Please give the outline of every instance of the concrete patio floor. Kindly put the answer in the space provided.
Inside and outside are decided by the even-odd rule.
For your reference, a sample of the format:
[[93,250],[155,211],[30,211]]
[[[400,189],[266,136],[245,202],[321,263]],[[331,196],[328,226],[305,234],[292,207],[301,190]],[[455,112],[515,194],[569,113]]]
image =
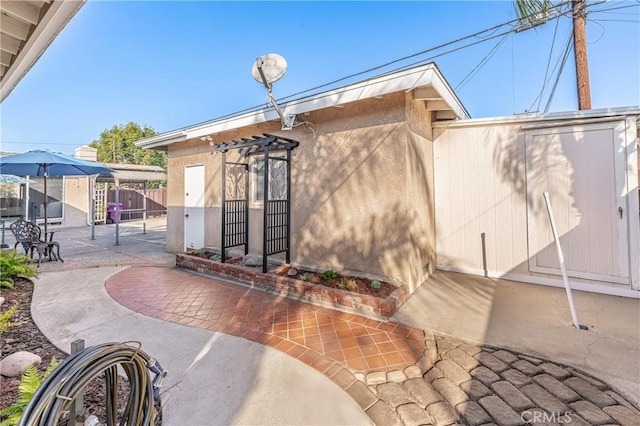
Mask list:
[[[80,282],[98,273],[98,296],[107,298],[104,304],[120,303],[131,318],[148,318],[160,324],[171,324],[198,333],[224,334],[224,341],[237,339],[233,334],[266,344],[266,351],[277,349],[308,365],[297,372],[305,377],[304,368],[312,370],[311,375],[321,372],[333,381],[335,388],[326,387],[336,401],[342,401],[345,413],[355,416],[342,418],[340,424],[360,424],[366,417],[355,420],[365,411],[377,424],[416,424],[427,421],[440,424],[467,423],[489,419],[501,425],[514,420],[512,413],[523,413],[506,404],[511,416],[501,417],[495,399],[506,386],[513,383],[529,397],[526,409],[546,410],[535,398],[541,386],[548,391],[550,378],[570,384],[584,379],[578,370],[584,370],[602,381],[596,380],[599,405],[593,410],[591,401],[579,392],[556,407],[571,408],[576,423],[592,414],[611,423],[626,424],[640,423],[640,413],[637,409],[640,391],[640,300],[574,292],[580,323],[590,326],[587,332],[572,328],[564,290],[439,271],[413,295],[392,320],[424,331],[424,355],[436,353],[431,366],[412,352],[408,360],[394,345],[396,363],[388,363],[389,369],[367,363],[367,347],[383,348],[385,342],[374,340],[347,352],[348,344],[335,346],[328,369],[314,368],[310,349],[326,357],[332,346],[321,340],[319,346],[307,345],[306,335],[290,327],[281,328],[279,338],[288,341],[287,345],[261,340],[253,327],[224,329],[212,323],[206,325],[193,309],[167,310],[168,303],[160,303],[171,287],[157,288],[159,297],[148,297],[153,288],[142,289],[165,276],[178,273],[172,281],[207,287],[212,285],[206,278],[173,269],[175,255],[165,252],[163,220],[147,223],[147,233],[143,235],[140,223],[123,224],[121,244],[114,247],[113,225],[97,227],[96,240],[90,240],[89,227],[60,230],[55,239],[61,242],[65,263],[43,262],[39,283],[62,292],[70,278]],[[76,310],[72,320],[59,312],[59,321],[52,317],[64,303],[60,298],[60,304],[47,304],[48,309],[33,308],[35,317],[48,326],[41,327],[64,350],[70,338],[87,333],[95,338],[101,337],[97,330],[109,330],[111,340],[120,333],[128,338],[136,329],[113,329],[108,321],[100,321],[101,308]],[[241,305],[258,297],[262,307],[265,302],[255,289],[240,288],[244,295],[233,302],[247,317]],[[359,331],[364,324],[379,332],[394,324],[382,325],[352,316],[347,321],[353,321]],[[486,366],[497,378],[482,382],[476,373]],[[526,381],[517,367],[533,363],[551,366],[544,369],[525,369]],[[429,378],[416,377],[416,366],[430,369]],[[226,361],[233,365],[237,354],[230,351],[229,359],[216,361],[219,369]],[[288,422],[322,423],[294,417],[287,417]],[[259,380],[248,388],[255,386],[256,396],[265,391]],[[550,392],[557,402],[568,394]],[[357,354],[360,360],[353,363],[347,354]],[[509,366],[504,368],[493,361],[497,357]],[[324,317],[313,307],[314,320]],[[414,388],[415,378],[421,380],[419,392]],[[636,408],[623,400],[621,395],[636,403]],[[143,328],[142,332],[146,339],[152,328]],[[424,392],[439,399],[426,401]],[[118,266],[112,274],[103,266]],[[353,398],[352,403],[344,405],[344,396]],[[495,351],[493,345],[513,351]],[[244,420],[250,423],[251,415],[245,413]],[[120,285],[120,293],[111,291]],[[274,400],[273,409],[281,409]],[[613,392],[603,382],[613,386]],[[284,397],[277,403],[287,403]]]
[[636,402],[640,402],[640,300],[578,291],[573,291],[578,318],[581,325],[588,325],[588,331],[574,329],[564,288],[549,287],[449,272],[438,271],[423,286],[419,288],[392,319],[416,327],[428,329],[469,341],[502,347],[542,357],[580,368],[605,380],[619,389]]

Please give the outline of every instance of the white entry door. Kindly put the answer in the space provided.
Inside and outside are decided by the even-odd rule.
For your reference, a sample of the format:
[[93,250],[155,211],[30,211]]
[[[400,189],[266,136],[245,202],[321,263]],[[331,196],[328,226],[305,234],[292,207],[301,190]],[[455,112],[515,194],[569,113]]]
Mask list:
[[568,275],[579,278],[597,280],[622,284],[630,284],[628,229],[627,214],[635,214],[628,211],[625,195],[625,121],[531,130],[526,133],[526,163],[529,252],[529,269],[533,272],[560,274],[559,264],[543,196],[544,191],[549,192],[555,220],[560,238]]
[[204,247],[204,203],[205,183],[204,166],[199,165],[197,166],[189,166],[185,167],[184,180],[185,184],[184,213],[184,244],[185,248],[198,249]]

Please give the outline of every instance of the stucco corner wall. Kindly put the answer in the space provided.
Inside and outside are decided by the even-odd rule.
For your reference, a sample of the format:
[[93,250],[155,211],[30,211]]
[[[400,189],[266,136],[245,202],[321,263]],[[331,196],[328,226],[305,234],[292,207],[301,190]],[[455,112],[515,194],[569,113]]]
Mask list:
[[414,225],[409,234],[411,245],[410,257],[412,265],[407,283],[412,292],[419,286],[435,271],[436,259],[436,245],[434,176],[432,118],[434,113],[427,110],[426,102],[420,101],[414,101],[413,92],[408,92],[405,96],[406,120],[407,134],[406,157],[407,171],[406,176],[407,210],[414,213]]
[[[299,263],[379,275],[407,285],[412,292],[424,281],[435,266],[435,227],[433,215],[433,172],[430,127],[423,124],[426,113],[403,93],[391,97],[361,104],[357,111],[345,111],[337,117],[316,115],[315,119],[322,123],[318,137],[300,146],[296,151],[293,165],[294,183],[294,209],[293,258]],[[346,117],[354,121],[348,124]]]

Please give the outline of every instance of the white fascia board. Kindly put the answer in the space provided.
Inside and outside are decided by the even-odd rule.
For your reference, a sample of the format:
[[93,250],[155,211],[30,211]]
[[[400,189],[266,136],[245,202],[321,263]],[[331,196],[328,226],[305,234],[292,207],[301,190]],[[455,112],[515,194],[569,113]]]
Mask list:
[[29,38],[2,80],[2,84],[0,88],[0,103],[6,98],[36,62],[60,32],[84,4],[87,0],[55,0],[50,6],[45,15],[36,27],[34,32]]
[[631,106],[627,107],[619,107],[595,109],[591,110],[567,111],[542,114],[527,114],[508,116],[489,117],[473,119],[465,119],[442,123],[433,123],[433,127],[444,128],[453,128],[471,126],[527,123],[544,122],[557,122],[571,120],[585,120],[602,119],[614,117],[633,116],[640,116],[640,106]]
[[153,148],[165,146],[178,142],[182,142],[187,139],[185,130],[176,130],[170,132],[164,133],[147,138],[138,140],[134,142],[134,144],[143,148]]
[[[430,64],[394,73],[390,73],[361,82],[322,93],[284,103],[280,107],[284,115],[296,115],[376,97],[396,92],[406,91],[425,86],[432,86],[450,106],[459,118],[469,118],[468,114],[434,64]],[[276,120],[281,120],[274,108],[271,107],[182,129],[185,135],[184,139],[175,139],[175,131],[145,139],[135,142],[138,146],[151,148],[222,132]]]
[[437,67],[433,66],[434,70],[438,78],[433,78],[431,85],[441,96],[444,101],[450,106],[458,119],[471,119],[470,115],[460,101],[455,93]]

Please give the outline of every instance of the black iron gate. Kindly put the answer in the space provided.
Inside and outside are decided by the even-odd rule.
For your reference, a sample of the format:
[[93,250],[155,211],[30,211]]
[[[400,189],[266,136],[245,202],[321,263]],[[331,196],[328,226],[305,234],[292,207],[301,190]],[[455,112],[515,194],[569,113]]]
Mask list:
[[243,245],[245,246],[244,254],[248,254],[249,217],[248,190],[248,164],[244,163],[239,163],[227,162],[223,154],[222,180],[223,184],[222,197],[222,229],[221,258],[223,262],[227,248]]
[[263,257],[263,269],[266,273],[266,256],[272,255],[284,252],[286,256],[286,262],[290,263],[290,160],[290,150],[287,150],[286,158],[269,156],[270,147],[266,147],[264,155],[264,216]]
[[[223,263],[226,248],[245,245],[245,254],[248,253],[249,240],[248,213],[248,163],[231,163],[226,161],[226,152],[237,148],[242,158],[263,155],[263,194],[264,198],[263,225],[263,272],[267,272],[267,256],[285,252],[286,263],[290,263],[291,181],[291,151],[298,146],[299,142],[278,136],[266,134],[262,136],[255,136],[251,139],[246,139],[215,145],[214,150],[222,153],[222,254]],[[229,166],[237,168],[235,173],[231,173]],[[276,155],[286,152],[284,157]]]

